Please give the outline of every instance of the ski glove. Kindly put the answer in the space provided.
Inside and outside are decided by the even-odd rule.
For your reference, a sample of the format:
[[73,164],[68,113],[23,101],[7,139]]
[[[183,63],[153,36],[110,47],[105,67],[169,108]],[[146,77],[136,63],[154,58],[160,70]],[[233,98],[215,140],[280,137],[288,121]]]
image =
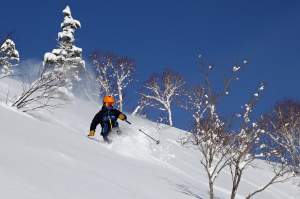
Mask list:
[[125,114],[119,114],[119,118],[118,116],[119,119],[124,121],[125,119],[126,121],[127,117]]
[[91,137],[95,135],[95,130],[94,132],[93,130],[89,132],[88,136]]

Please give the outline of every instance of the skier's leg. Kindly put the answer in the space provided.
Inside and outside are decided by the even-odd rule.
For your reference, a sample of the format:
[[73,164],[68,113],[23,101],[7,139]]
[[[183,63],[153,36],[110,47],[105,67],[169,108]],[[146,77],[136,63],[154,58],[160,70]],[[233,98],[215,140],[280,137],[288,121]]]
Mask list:
[[115,128],[119,127],[119,125],[117,121],[116,120],[113,124],[113,127],[117,127]]
[[104,141],[109,143],[110,141],[109,142],[108,135],[110,130],[109,125],[108,123],[104,123],[102,126],[102,129],[101,134],[103,137]]
[[121,129],[120,131],[119,125],[117,121],[116,120],[113,124],[114,131],[119,135],[121,134]]

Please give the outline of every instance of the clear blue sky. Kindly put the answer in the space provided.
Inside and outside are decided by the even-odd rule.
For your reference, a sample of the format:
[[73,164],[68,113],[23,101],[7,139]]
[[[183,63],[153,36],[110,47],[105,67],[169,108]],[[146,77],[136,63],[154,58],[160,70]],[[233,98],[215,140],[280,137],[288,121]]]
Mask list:
[[[0,33],[2,34],[13,31],[17,46],[23,59],[37,58],[42,59],[44,53],[55,47],[57,34],[62,18],[62,10],[68,3],[71,8],[73,17],[81,21],[82,28],[76,32],[77,46],[83,47],[85,57],[94,49],[111,51],[134,58],[137,63],[138,78],[143,81],[153,72],[158,72],[167,67],[179,72],[192,84],[196,83],[201,81],[197,65],[197,56],[200,52],[210,63],[215,65],[219,77],[233,64],[244,59],[248,60],[249,64],[241,77],[241,81],[234,86],[233,90],[235,94],[226,100],[223,106],[225,111],[230,112],[237,110],[248,99],[249,93],[254,90],[261,80],[267,83],[266,92],[259,106],[260,112],[269,109],[273,103],[285,97],[300,99],[300,57],[300,1],[294,0],[198,0],[126,0],[79,0],[75,1],[53,0],[44,1],[34,0],[1,1],[0,24]],[[187,123],[186,114],[177,114],[175,120],[177,126],[184,128]],[[136,98],[135,93],[131,93],[132,99]]]

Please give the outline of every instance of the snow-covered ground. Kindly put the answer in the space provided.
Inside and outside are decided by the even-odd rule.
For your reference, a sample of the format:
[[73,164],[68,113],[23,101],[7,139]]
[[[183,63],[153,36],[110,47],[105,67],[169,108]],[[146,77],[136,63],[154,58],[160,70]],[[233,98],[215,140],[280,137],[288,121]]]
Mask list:
[[[177,141],[185,131],[154,123],[139,117],[128,117],[133,124],[132,126],[120,121],[120,126],[122,130],[122,135],[112,135],[113,142],[109,145],[104,144],[99,134],[101,129],[97,129],[96,141],[87,138],[90,122],[96,112],[100,109],[100,105],[78,99],[64,108],[49,112],[38,112],[33,115],[25,114],[8,107],[4,102],[8,93],[12,96],[18,83],[8,79],[0,81],[0,147],[0,198],[19,199],[97,199],[101,198],[114,199],[173,199],[208,198],[208,191],[205,174],[200,165],[198,152],[181,146]],[[255,168],[250,168],[242,182],[237,198],[242,198],[257,187],[271,175],[265,164],[258,160]],[[299,178],[283,184],[278,184],[257,195],[257,198],[273,199],[299,199],[300,195]],[[228,198],[230,193],[230,174],[226,173],[217,180],[216,192],[217,198]],[[137,127],[142,129],[161,140],[161,144],[157,145],[137,131]]]

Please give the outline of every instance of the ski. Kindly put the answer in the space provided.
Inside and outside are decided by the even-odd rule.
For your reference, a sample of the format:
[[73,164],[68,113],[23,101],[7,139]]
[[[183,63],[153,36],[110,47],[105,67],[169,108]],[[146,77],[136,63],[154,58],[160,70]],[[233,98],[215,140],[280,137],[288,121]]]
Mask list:
[[110,140],[106,141],[102,141],[93,137],[87,136],[87,138],[96,142],[100,143],[104,144],[102,143],[106,144],[110,144],[113,142]]

